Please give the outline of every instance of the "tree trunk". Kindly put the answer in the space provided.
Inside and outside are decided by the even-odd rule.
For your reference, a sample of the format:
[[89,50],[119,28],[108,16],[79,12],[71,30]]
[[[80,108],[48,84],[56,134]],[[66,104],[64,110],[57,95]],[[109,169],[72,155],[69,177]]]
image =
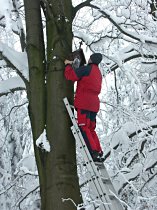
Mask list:
[[[28,90],[29,108],[29,112],[32,128],[35,153],[39,175],[41,198],[41,210],[72,210],[76,208],[71,201],[62,202],[62,199],[70,198],[77,204],[82,202],[80,194],[77,173],[75,145],[75,141],[72,135],[70,128],[71,125],[69,117],[64,106],[63,99],[65,96],[69,98],[72,104],[73,98],[73,84],[65,80],[64,75],[64,58],[71,52],[72,44],[72,5],[71,0],[61,1],[48,0],[45,10],[46,20],[47,58],[45,59],[45,54],[42,24],[42,20],[40,10],[40,0],[24,0],[26,20],[27,42],[27,50],[30,74],[30,82]],[[37,139],[43,131],[46,128],[46,135],[51,147],[51,152],[45,152],[40,150],[35,143]]]

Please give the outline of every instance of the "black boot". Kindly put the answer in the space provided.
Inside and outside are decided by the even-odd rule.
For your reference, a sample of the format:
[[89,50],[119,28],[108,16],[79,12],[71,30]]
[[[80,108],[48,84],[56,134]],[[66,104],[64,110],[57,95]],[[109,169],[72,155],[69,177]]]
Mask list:
[[100,153],[99,151],[99,156],[102,157],[103,157],[103,151],[101,151]]
[[105,159],[101,157],[100,158],[99,152],[95,151],[92,151],[92,158],[94,162],[104,162]]

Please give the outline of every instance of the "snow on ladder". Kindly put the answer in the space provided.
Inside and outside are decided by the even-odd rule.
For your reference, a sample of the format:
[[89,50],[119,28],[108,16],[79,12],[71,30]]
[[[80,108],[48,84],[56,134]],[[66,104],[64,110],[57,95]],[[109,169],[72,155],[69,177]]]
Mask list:
[[94,163],[86,145],[80,130],[76,121],[70,105],[67,98],[64,98],[63,100],[69,115],[73,124],[71,127],[72,132],[77,143],[80,151],[84,159],[87,170],[89,173],[88,178],[89,179],[85,182],[88,183],[91,189],[92,193],[92,199],[97,203],[99,207],[98,209],[101,210],[124,210],[123,207],[117,197],[116,192],[113,186],[106,169],[103,163],[99,163],[99,164]]

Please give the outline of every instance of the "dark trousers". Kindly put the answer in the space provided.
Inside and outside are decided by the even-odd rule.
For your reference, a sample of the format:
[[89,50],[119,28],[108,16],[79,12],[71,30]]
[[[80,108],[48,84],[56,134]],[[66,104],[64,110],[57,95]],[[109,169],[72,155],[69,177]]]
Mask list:
[[97,135],[95,131],[96,125],[96,117],[97,113],[95,112],[89,111],[87,110],[77,109],[77,117],[78,125],[80,129],[86,144],[88,148],[90,153],[92,154],[92,151],[102,152],[102,149]]

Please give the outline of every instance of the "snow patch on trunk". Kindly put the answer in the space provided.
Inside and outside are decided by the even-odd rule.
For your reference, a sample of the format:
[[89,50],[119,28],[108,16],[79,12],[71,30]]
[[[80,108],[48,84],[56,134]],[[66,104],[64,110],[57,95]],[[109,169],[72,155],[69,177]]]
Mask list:
[[47,151],[48,152],[52,151],[51,150],[49,142],[47,139],[46,135],[46,131],[45,128],[43,132],[36,141],[36,145],[41,148]]

